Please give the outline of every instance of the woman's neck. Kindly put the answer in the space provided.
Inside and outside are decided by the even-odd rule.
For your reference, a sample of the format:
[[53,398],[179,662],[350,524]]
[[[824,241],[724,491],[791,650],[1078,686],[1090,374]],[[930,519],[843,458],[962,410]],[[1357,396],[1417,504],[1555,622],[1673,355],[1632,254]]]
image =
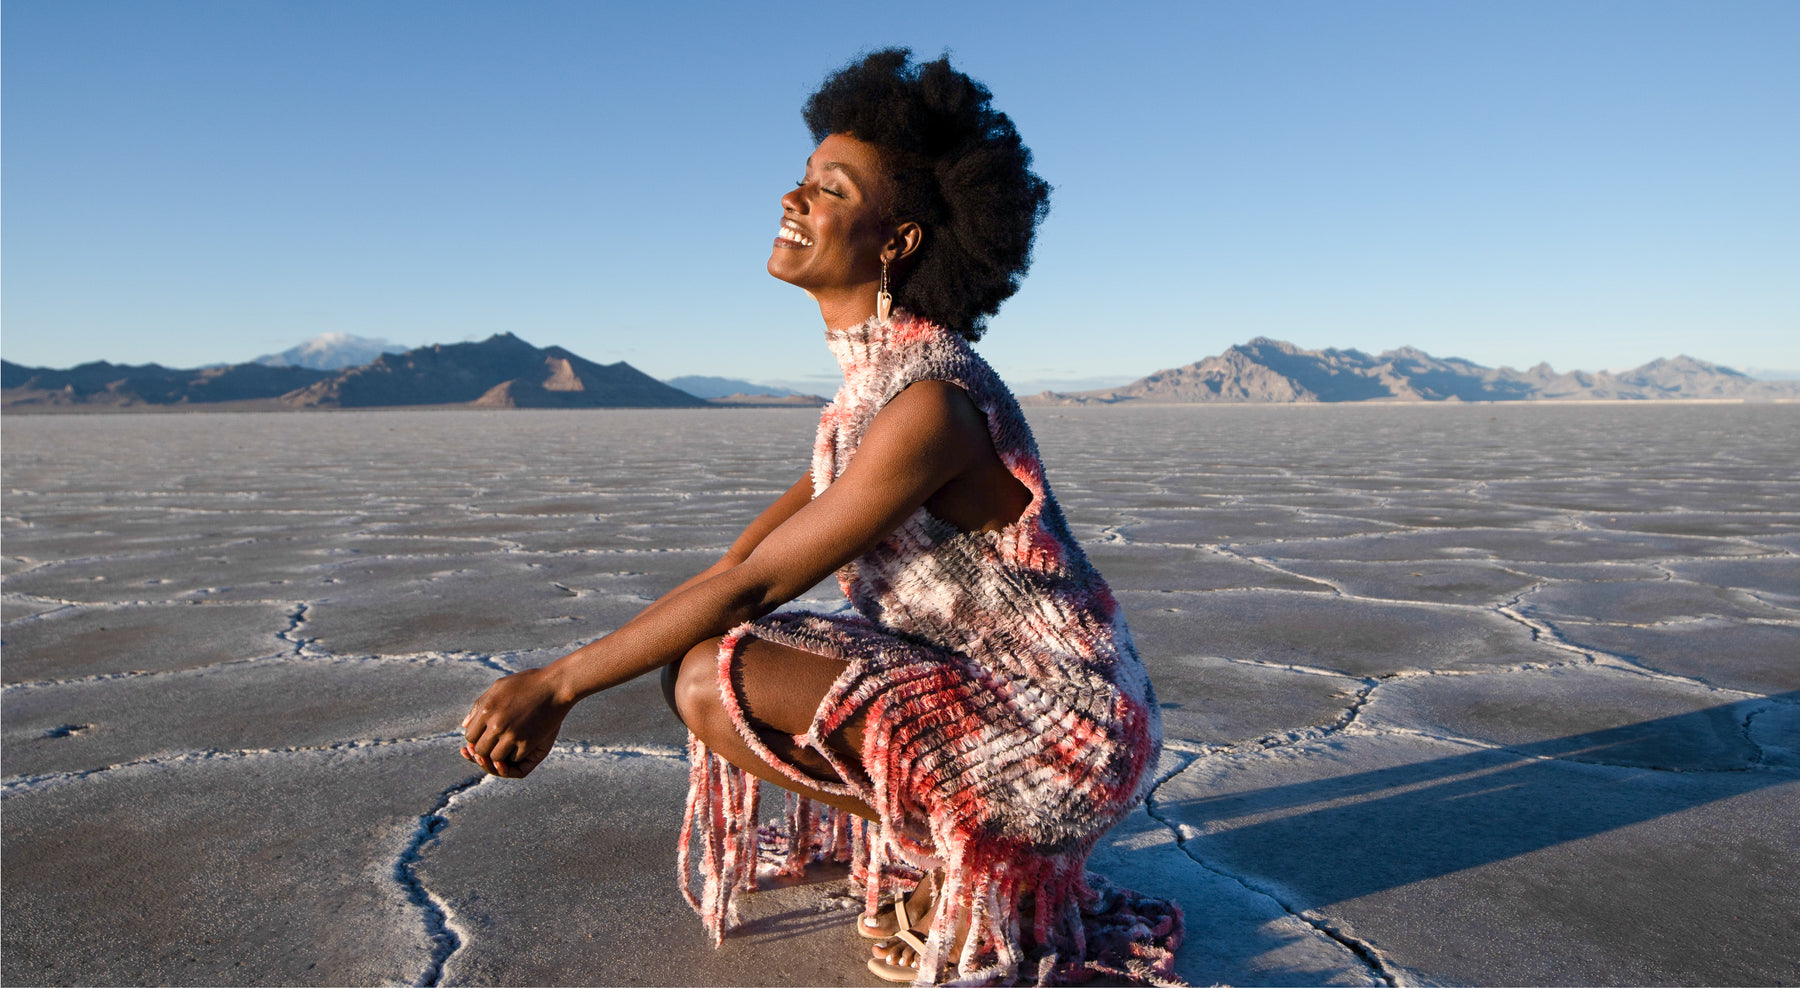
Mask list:
[[825,296],[809,294],[819,306],[827,334],[858,326],[866,322],[876,314],[876,295],[879,287],[877,283],[871,283],[865,286],[857,286]]

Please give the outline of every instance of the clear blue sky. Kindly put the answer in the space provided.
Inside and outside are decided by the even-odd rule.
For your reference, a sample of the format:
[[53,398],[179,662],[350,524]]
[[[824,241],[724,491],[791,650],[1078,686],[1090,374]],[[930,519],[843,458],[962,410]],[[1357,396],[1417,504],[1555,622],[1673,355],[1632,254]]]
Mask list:
[[783,193],[811,148],[797,109],[820,78],[861,50],[896,43],[953,60],[992,87],[1056,189],[1033,271],[980,348],[1012,380],[1127,379],[1196,360],[1255,336],[1375,351],[1407,344],[1492,365],[1621,368],[1681,352],[1734,366],[1800,369],[1800,4],[1774,2],[1321,2],[800,4],[264,0],[6,0],[3,10],[3,354],[14,362],[61,367],[92,359],[185,366],[249,359],[334,329],[416,346],[505,332],[666,377],[695,372],[792,383],[831,375],[816,307],[763,272]]

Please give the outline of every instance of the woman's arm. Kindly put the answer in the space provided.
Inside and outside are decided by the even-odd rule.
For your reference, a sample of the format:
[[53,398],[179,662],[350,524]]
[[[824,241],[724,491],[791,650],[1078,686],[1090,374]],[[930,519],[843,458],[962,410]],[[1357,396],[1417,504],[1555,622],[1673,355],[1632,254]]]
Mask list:
[[[721,562],[658,600],[616,631],[540,669],[523,671],[496,682],[476,703],[465,722],[466,756],[497,776],[525,776],[548,752],[563,718],[576,701],[678,659],[698,643],[776,609],[885,538],[940,488],[993,452],[984,419],[961,389],[943,381],[917,382],[887,404],[870,425],[849,468],[815,500],[798,483],[750,527]],[[740,544],[751,547],[741,560],[733,561]]]
[[765,537],[808,503],[812,496],[812,479],[809,471],[747,526],[721,558],[706,569],[678,585],[669,593],[674,594],[728,570],[747,559]]

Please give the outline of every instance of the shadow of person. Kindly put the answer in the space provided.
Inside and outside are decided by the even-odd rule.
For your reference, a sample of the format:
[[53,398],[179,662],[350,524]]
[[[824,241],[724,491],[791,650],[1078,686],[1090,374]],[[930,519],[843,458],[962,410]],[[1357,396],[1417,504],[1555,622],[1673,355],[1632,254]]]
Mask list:
[[[1307,774],[1313,778],[1269,787],[1234,781],[1230,767],[1219,771],[1217,785],[1164,789],[1156,799],[1156,816],[1184,824],[1188,852],[1235,875],[1256,877],[1293,911],[1313,909],[1511,858],[1800,779],[1800,770],[1766,766],[1745,728],[1749,717],[1773,704],[1800,704],[1800,690],[1577,735],[1419,760],[1421,752],[1442,751],[1448,743],[1395,734],[1351,756],[1339,753],[1283,766],[1284,777]],[[1374,769],[1341,772],[1349,760]],[[1351,744],[1339,738],[1325,747]]]

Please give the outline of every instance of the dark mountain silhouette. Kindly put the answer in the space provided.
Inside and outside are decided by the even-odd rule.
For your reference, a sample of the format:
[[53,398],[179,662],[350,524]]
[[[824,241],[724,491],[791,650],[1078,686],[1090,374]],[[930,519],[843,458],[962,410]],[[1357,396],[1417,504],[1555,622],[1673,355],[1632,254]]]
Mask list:
[[1120,388],[1068,393],[1046,392],[1026,399],[1027,404],[1202,403],[1406,401],[1463,401],[1669,399],[1761,400],[1800,399],[1800,383],[1759,381],[1737,371],[1685,356],[1657,360],[1627,372],[1558,372],[1542,362],[1524,373],[1508,367],[1492,369],[1457,358],[1438,358],[1409,346],[1372,356],[1356,349],[1305,350],[1287,342],[1259,338],[1185,367],[1163,370]]
[[95,362],[67,370],[31,368],[0,361],[0,405],[18,410],[92,407],[122,409],[237,403],[233,407],[281,409],[468,404],[479,407],[705,407],[708,403],[650,377],[625,363],[598,365],[559,347],[539,349],[507,332],[480,342],[424,347],[397,354],[384,354],[364,366],[338,371],[250,363],[189,370]]
[[0,360],[0,389],[4,389],[3,405],[8,408],[50,408],[85,405],[120,407],[214,403],[264,399],[305,387],[330,376],[330,372],[300,367],[277,367],[252,363],[195,369],[174,369],[156,365],[117,365],[102,361],[86,363],[66,370],[27,367]]
[[661,382],[621,361],[607,366],[591,362],[560,347],[538,348],[509,333],[502,333],[480,342],[423,347],[397,354],[384,354],[364,366],[346,370],[281,398],[292,407],[364,407],[462,404],[499,408],[656,407],[700,407],[706,402]]

